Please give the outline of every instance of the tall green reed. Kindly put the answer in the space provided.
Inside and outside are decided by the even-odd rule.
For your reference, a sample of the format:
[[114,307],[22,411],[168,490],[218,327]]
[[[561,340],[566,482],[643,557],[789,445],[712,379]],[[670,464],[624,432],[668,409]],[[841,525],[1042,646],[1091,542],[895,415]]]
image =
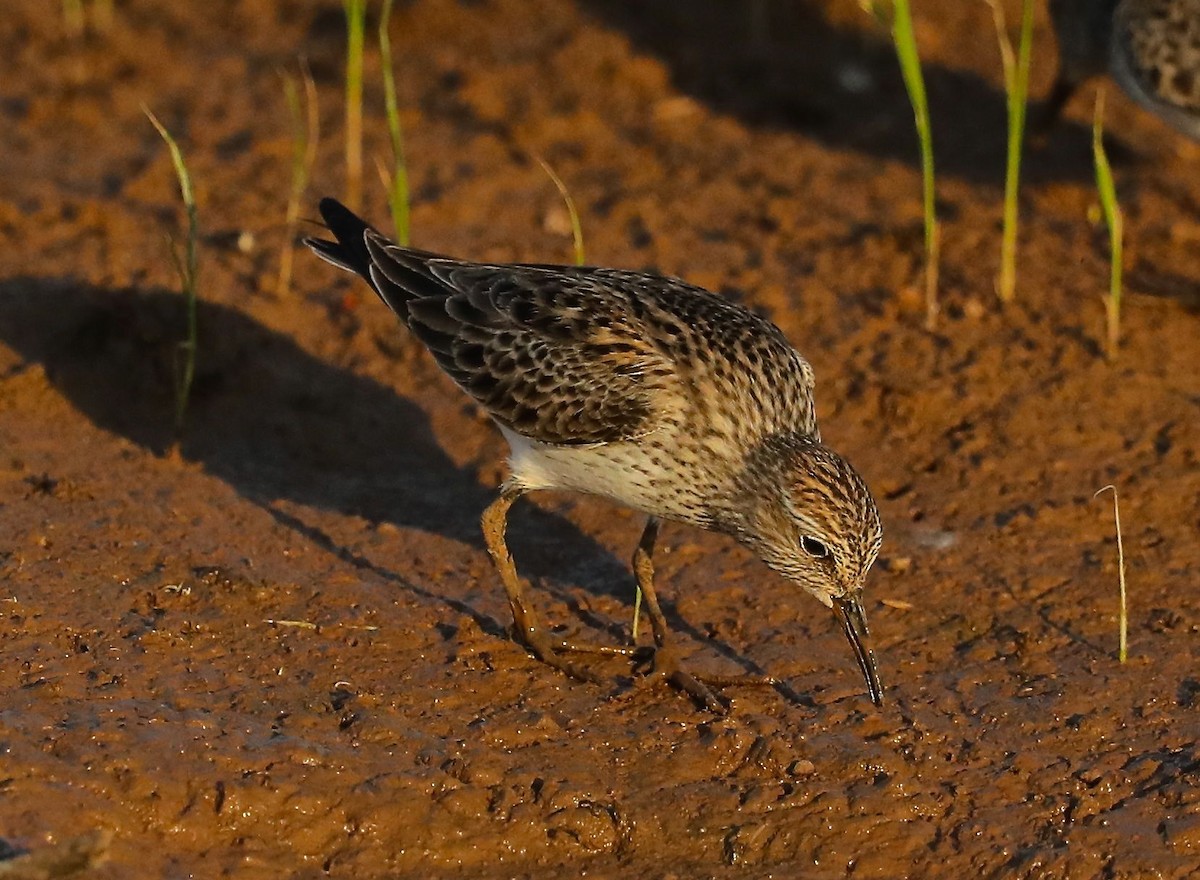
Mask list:
[[1008,129],[1006,174],[1000,272],[996,284],[997,293],[1002,302],[1010,302],[1015,298],[1016,284],[1016,260],[1018,240],[1018,194],[1027,105],[1033,29],[1033,0],[1022,0],[1022,19],[1017,52],[1014,56],[1001,0],[987,0],[992,8],[1006,84]]

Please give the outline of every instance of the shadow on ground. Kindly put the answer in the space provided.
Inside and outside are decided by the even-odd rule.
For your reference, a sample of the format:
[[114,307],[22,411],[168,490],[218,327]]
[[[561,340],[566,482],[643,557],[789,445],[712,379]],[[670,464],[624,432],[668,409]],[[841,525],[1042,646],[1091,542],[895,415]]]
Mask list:
[[[827,145],[916,166],[919,158],[910,106],[887,35],[835,26],[810,4],[781,2],[733,3],[726,0],[581,0],[581,5],[597,19],[625,33],[638,48],[664,61],[676,87],[719,112],[730,114],[755,127],[800,132]],[[1003,186],[1006,137],[1006,95],[977,74],[925,60],[923,70],[930,102],[938,173],[992,186]],[[1091,129],[1064,120],[1032,147],[1036,154],[1026,167],[1026,180],[1031,183],[1066,180],[1091,181],[1091,163],[1078,160],[1091,155]],[[1117,161],[1133,161],[1136,155],[1122,143],[1110,138]],[[994,35],[988,33],[981,47],[998,55]]]
[[[291,341],[237,310],[203,301],[199,303],[200,348],[195,383],[180,451],[281,521],[332,552],[347,556],[319,528],[277,508],[279,499],[438,534],[483,548],[478,518],[495,494],[495,488],[481,485],[472,469],[457,467],[438,446],[423,410],[378,382],[318,360]],[[42,364],[52,384],[97,426],[126,437],[156,455],[166,454],[175,439],[172,424],[175,360],[186,323],[183,299],[177,292],[97,289],[66,280],[18,278],[0,282],[0,337],[29,361]],[[627,566],[561,516],[522,504],[512,517],[511,542],[526,576],[554,579],[564,555],[589,560],[582,587],[628,599],[632,588]]]

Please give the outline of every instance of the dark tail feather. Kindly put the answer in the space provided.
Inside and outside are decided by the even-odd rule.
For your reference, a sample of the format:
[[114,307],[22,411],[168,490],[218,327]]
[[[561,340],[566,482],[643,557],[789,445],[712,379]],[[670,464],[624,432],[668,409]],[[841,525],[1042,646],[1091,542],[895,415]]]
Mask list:
[[430,270],[430,261],[456,262],[432,253],[396,245],[335,199],[326,197],[319,202],[319,209],[327,227],[337,241],[306,237],[305,242],[318,256],[334,265],[357,274],[370,284],[380,298],[403,320],[408,321],[408,302],[423,297],[445,297],[454,290]]
[[320,200],[318,207],[326,226],[337,240],[333,241],[317,238],[305,238],[304,243],[320,257],[338,267],[358,274],[370,283],[370,257],[365,238],[367,231],[373,229],[367,223],[335,199],[326,197]]

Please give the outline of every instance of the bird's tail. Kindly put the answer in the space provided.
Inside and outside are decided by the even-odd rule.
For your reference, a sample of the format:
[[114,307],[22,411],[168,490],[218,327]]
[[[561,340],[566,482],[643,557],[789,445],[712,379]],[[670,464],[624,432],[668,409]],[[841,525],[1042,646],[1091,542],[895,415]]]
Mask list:
[[366,242],[366,232],[375,230],[361,218],[335,199],[327,197],[319,201],[319,210],[327,228],[337,241],[308,237],[303,242],[321,258],[342,269],[356,273],[374,286],[370,274],[371,257]]
[[365,280],[385,303],[404,321],[409,321],[408,306],[413,300],[428,297],[444,298],[454,292],[452,287],[432,270],[432,265],[463,265],[434,253],[396,245],[335,199],[327,197],[319,201],[319,209],[326,226],[337,241],[308,237],[303,242],[321,258],[338,267],[357,274]]

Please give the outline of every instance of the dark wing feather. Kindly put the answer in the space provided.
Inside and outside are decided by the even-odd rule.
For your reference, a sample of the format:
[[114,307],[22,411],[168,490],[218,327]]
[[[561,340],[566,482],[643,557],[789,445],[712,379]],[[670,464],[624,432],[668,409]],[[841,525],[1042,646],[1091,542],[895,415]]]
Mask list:
[[461,261],[394,245],[337,202],[325,198],[320,209],[337,242],[308,241],[322,258],[362,276],[433,354],[442,369],[500,423],[533,440],[558,444],[593,444],[638,438],[669,419],[682,431],[726,432],[751,447],[761,435],[796,432],[818,439],[812,396],[812,370],[772,323],[712,293],[676,280],[621,270],[540,265],[487,265]]
[[656,377],[669,373],[668,365],[652,345],[612,331],[622,318],[611,311],[620,304],[592,281],[547,267],[491,266],[458,261],[394,245],[338,203],[325,198],[320,210],[337,243],[314,239],[307,242],[323,259],[361,275],[432,353],[442,369],[500,423],[533,440],[559,444],[594,444],[634,438],[645,432]]
[[424,260],[392,245],[372,254],[377,267],[390,278],[396,264],[418,264],[427,284],[441,283],[441,291],[427,295],[427,288],[407,303],[408,325],[427,346],[445,372],[503,425],[530,439],[557,444],[593,444],[634,438],[646,430],[655,376],[667,372],[662,357],[647,343],[612,341],[602,324],[614,303],[591,282],[551,270],[511,266],[485,266],[442,259]]

